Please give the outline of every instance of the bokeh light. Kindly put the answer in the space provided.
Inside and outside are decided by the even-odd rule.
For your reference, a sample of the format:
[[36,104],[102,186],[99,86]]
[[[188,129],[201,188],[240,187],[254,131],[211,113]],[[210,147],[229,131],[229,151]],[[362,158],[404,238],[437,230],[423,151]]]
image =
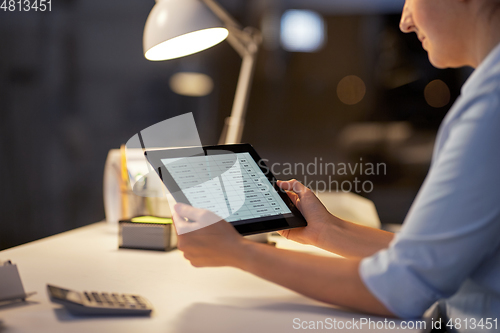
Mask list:
[[353,75],[345,76],[338,84],[337,89],[337,94],[339,99],[345,104],[350,105],[354,105],[360,102],[364,97],[366,93],[366,86],[363,80],[357,76]]
[[435,108],[440,108],[445,106],[450,103],[451,95],[449,88],[446,83],[441,80],[437,79],[432,81],[425,87],[424,92],[424,96],[427,103],[431,106]]
[[211,93],[213,89],[214,84],[212,79],[207,75],[201,73],[189,72],[180,72],[173,75],[170,79],[170,86],[173,91],[178,94],[188,96],[194,96],[196,97],[205,96]]
[[322,48],[325,43],[326,37],[325,23],[321,15],[311,10],[287,10],[283,15],[281,21],[281,44],[285,50],[293,52],[315,52]]

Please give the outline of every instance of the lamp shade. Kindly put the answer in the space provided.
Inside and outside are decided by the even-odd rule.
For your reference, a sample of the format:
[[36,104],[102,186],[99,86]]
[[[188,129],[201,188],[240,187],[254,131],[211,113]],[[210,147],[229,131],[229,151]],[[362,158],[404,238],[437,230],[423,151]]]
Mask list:
[[228,31],[217,17],[210,11],[208,7],[199,0],[157,0],[147,20],[144,31],[143,41],[144,55],[149,60],[156,61],[172,59],[181,57],[201,51],[211,47],[223,41],[228,35]]

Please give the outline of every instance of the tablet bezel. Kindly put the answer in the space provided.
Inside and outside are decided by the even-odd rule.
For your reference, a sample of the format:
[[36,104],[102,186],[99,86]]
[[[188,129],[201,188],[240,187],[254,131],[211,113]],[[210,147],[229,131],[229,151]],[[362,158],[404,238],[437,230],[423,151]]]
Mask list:
[[307,222],[288,196],[285,191],[280,189],[276,184],[276,179],[270,170],[254,149],[250,144],[233,144],[231,145],[224,145],[182,148],[149,150],[146,150],[144,154],[163,182],[176,201],[179,202],[190,204],[188,200],[168,171],[161,160],[167,158],[175,158],[196,156],[200,156],[201,150],[206,156],[208,151],[219,151],[237,153],[249,153],[264,174],[272,185],[291,212],[291,216],[279,215],[275,215],[267,217],[250,219],[237,221],[237,224],[230,222],[241,235],[248,235],[307,226]]

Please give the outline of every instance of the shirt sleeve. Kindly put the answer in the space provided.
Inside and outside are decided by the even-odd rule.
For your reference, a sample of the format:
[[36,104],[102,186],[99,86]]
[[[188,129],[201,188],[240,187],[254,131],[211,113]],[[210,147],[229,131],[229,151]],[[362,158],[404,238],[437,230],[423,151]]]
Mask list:
[[468,104],[466,112],[449,123],[441,135],[436,148],[440,150],[436,155],[428,175],[407,216],[400,233],[396,235],[388,248],[362,260],[359,270],[362,279],[367,287],[388,309],[401,318],[419,318],[436,300],[452,296],[464,281],[474,273],[500,246],[500,105],[498,95],[488,98],[479,98]]

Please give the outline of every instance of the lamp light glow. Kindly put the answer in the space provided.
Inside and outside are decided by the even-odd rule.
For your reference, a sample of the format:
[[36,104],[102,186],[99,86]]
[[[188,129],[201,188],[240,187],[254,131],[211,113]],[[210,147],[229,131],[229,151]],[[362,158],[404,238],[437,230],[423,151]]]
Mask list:
[[159,61],[173,59],[185,56],[199,52],[209,48],[221,42],[227,38],[228,34],[228,30],[224,28],[210,28],[185,34],[165,41],[151,48],[144,53],[147,60],[154,61]]

